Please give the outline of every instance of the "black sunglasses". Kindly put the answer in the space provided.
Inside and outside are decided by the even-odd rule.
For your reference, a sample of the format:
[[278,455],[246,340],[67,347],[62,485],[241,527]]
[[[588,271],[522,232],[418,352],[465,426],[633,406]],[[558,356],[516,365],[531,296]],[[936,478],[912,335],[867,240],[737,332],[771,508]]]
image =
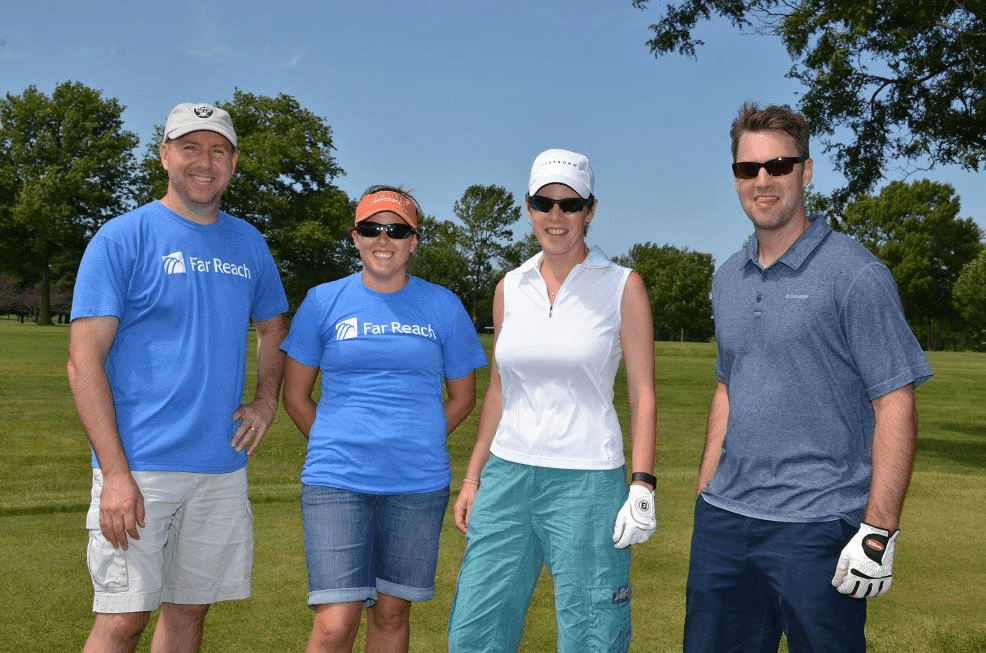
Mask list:
[[531,206],[535,211],[547,213],[557,204],[564,213],[573,213],[581,211],[587,206],[591,206],[594,200],[592,195],[585,199],[580,197],[574,198],[554,199],[539,195],[527,196]]
[[355,230],[360,236],[370,238],[379,236],[381,232],[386,231],[388,237],[394,239],[400,240],[405,239],[417,233],[411,226],[402,223],[382,224],[366,221],[362,221],[355,225]]
[[758,162],[736,162],[732,164],[732,169],[734,176],[740,179],[751,179],[758,176],[760,168],[764,168],[769,176],[782,176],[791,173],[795,164],[806,161],[806,157],[798,156],[794,157],[780,157],[760,163]]

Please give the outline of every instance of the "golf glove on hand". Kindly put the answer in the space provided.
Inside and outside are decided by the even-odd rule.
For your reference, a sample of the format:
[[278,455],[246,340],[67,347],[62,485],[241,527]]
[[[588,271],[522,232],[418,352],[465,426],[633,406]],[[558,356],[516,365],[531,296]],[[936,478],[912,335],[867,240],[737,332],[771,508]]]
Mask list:
[[832,582],[839,592],[855,598],[874,598],[888,592],[892,582],[892,568],[896,539],[900,529],[891,533],[886,530],[874,527],[865,523],[861,523],[859,530],[842,551]]
[[616,518],[613,536],[614,547],[621,549],[633,544],[643,543],[656,531],[656,521],[654,503],[654,493],[639,485],[630,485],[627,500],[620,510]]

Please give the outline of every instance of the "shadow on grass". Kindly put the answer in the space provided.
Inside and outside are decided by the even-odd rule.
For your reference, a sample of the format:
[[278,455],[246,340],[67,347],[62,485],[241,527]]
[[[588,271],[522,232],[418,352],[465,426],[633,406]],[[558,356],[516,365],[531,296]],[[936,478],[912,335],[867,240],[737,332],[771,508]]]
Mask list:
[[979,436],[979,441],[964,440],[960,441],[942,438],[935,438],[919,435],[917,443],[917,458],[919,462],[923,459],[928,460],[929,456],[940,461],[947,461],[952,464],[973,471],[980,471],[986,468],[986,427],[971,427],[964,428],[969,434]]
[[79,513],[86,514],[89,508],[89,504],[74,503],[72,504],[32,505],[26,506],[10,507],[0,508],[0,517],[16,516],[49,515],[67,513]]
[[[80,513],[84,515],[89,511],[89,503],[50,503],[21,506],[0,507],[0,517],[15,516],[49,515],[67,513]],[[251,504],[255,505],[259,504],[278,503],[296,504],[301,500],[296,491],[288,491],[287,493],[269,494],[262,494],[250,497]]]

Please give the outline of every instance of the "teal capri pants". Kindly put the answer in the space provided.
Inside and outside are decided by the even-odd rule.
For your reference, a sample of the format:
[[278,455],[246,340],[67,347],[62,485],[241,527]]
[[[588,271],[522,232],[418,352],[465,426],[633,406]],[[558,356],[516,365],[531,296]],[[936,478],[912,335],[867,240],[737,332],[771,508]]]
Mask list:
[[615,518],[627,495],[624,467],[611,470],[574,470],[545,468],[513,463],[491,456],[481,476],[481,486],[470,513],[464,554],[449,620],[449,652],[458,653],[469,651],[499,652],[516,651],[520,644],[525,616],[543,563],[549,569],[554,587],[559,652],[628,651],[630,639],[630,548],[615,549],[612,539]]

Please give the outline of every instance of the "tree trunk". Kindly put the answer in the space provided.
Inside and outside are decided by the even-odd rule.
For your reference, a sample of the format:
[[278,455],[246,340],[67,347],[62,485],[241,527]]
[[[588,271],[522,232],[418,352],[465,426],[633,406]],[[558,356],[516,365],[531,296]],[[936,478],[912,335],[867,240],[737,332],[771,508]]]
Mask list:
[[40,302],[38,322],[41,325],[48,326],[52,326],[51,311],[50,268],[46,257],[42,264],[42,277],[39,285],[40,295]]

